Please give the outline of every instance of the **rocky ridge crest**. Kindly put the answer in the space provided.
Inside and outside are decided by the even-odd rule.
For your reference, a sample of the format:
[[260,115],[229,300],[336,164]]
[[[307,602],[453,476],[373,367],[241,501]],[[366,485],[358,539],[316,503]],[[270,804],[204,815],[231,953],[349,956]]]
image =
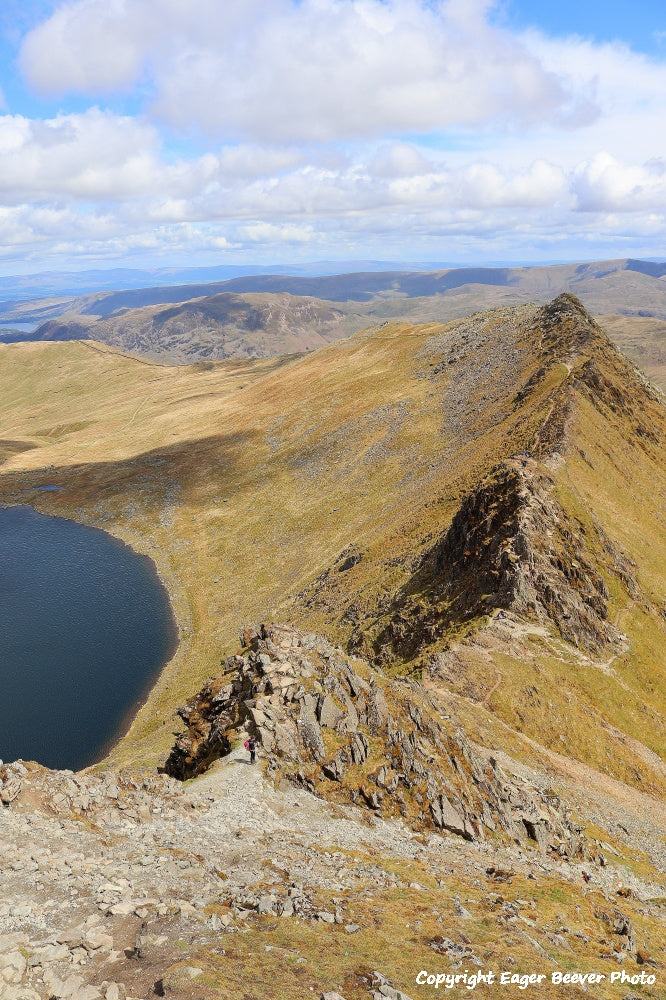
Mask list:
[[183,780],[201,773],[216,759],[228,753],[235,737],[245,730],[256,736],[268,761],[268,776],[289,779],[324,797],[363,805],[386,817],[402,817],[413,829],[443,829],[473,841],[498,834],[516,841],[531,839],[542,847],[573,858],[582,852],[580,832],[557,797],[507,778],[491,756],[486,760],[463,734],[445,721],[441,709],[421,686],[410,680],[391,680],[362,661],[353,660],[321,638],[284,626],[272,625],[243,631],[244,652],[224,660],[222,676],[208,682],[179,712],[188,729],[178,738],[165,766],[166,773]]
[[591,534],[586,526],[568,516],[556,498],[553,480],[528,456],[520,456],[501,465],[464,498],[443,538],[424,556],[416,576],[431,578],[431,600],[419,609],[407,594],[397,596],[389,623],[374,641],[375,649],[390,648],[399,655],[412,655],[419,635],[424,646],[445,629],[502,609],[557,628],[562,638],[579,648],[593,652],[621,644],[622,634],[608,619],[609,592],[604,575],[615,574],[630,592],[636,589],[632,568],[600,529]]
[[[13,789],[0,810],[4,848],[0,860],[0,998],[6,1000],[144,1000],[161,995],[177,1000],[209,1000],[213,996],[261,995],[270,975],[274,995],[365,1000],[414,996],[403,955],[383,946],[402,934],[410,965],[433,950],[446,969],[497,962],[497,940],[488,941],[488,926],[514,947],[517,935],[528,958],[567,963],[579,949],[614,968],[621,962],[631,975],[639,965],[654,972],[661,887],[604,858],[610,846],[593,841],[595,852],[580,863],[538,848],[534,842],[467,841],[445,832],[417,836],[405,825],[351,806],[334,805],[289,782],[274,789],[240,748],[192,784],[151,776],[143,780],[108,771],[73,775],[18,761],[2,768],[2,789]],[[574,901],[565,924],[557,921],[549,904],[552,880]],[[626,842],[642,833],[635,818],[621,810],[613,815],[626,826]],[[593,871],[591,898],[581,895],[581,870]],[[322,961],[322,951],[335,954],[334,967]],[[655,925],[648,933],[643,917],[648,911]],[[537,786],[544,778],[534,771],[529,778]]]

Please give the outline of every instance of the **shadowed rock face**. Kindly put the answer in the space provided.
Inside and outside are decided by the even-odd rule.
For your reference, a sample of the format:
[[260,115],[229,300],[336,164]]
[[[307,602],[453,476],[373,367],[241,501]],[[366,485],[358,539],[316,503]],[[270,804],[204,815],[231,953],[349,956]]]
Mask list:
[[618,640],[619,632],[607,619],[608,588],[600,572],[583,527],[567,515],[552,493],[553,482],[529,469],[530,461],[516,462],[527,467],[502,469],[464,500],[435,556],[437,571],[445,580],[445,591],[450,601],[451,619],[460,621],[499,607],[553,622],[565,639],[582,648],[596,651]]
[[[521,617],[556,627],[563,638],[579,648],[594,653],[619,644],[622,634],[608,619],[608,589],[604,576],[616,575],[628,590],[635,588],[630,567],[618,552],[610,552],[609,541],[599,527],[593,533],[564,510],[556,498],[553,479],[528,456],[519,456],[497,468],[463,500],[443,538],[426,553],[412,579],[395,598],[389,622],[374,641],[374,651],[391,650],[399,656],[410,657],[446,630],[500,610],[509,610]],[[427,592],[428,601],[413,598]],[[364,648],[360,640],[354,648]]]
[[509,780],[491,758],[486,762],[462,733],[443,726],[439,708],[419,685],[410,681],[391,681],[362,661],[352,660],[321,638],[278,625],[244,632],[245,653],[225,660],[223,676],[210,682],[178,712],[189,728],[178,739],[164,767],[167,773],[182,780],[200,774],[217,758],[228,752],[233,737],[244,727],[256,736],[268,761],[268,774],[293,780],[315,793],[341,801],[352,801],[388,816],[401,816],[413,827],[445,829],[472,841],[494,832],[517,840],[530,838],[539,844],[573,856],[581,849],[580,830],[571,823],[557,798]]

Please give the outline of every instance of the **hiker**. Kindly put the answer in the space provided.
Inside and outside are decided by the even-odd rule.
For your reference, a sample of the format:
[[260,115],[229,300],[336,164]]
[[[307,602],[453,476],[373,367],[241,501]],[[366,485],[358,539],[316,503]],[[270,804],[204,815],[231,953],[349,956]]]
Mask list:
[[590,876],[588,872],[583,870],[582,875],[583,879],[586,884],[590,883]]
[[250,763],[254,764],[256,760],[256,743],[255,738],[251,736],[245,741],[244,745],[245,749],[249,751],[250,757]]

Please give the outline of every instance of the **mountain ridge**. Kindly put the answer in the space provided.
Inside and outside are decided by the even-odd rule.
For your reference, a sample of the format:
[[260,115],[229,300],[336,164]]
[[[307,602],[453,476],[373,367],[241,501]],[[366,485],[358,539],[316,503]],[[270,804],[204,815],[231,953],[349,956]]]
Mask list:
[[[292,359],[226,362],[208,369],[165,369],[89,345],[37,344],[4,347],[6,360],[42,356],[47,367],[35,372],[30,392],[49,396],[43,379],[57,357],[68,357],[72,375],[59,383],[59,396],[33,407],[22,452],[15,438],[0,480],[4,496],[22,497],[40,479],[39,466],[54,465],[49,478],[65,487],[55,495],[30,494],[40,508],[74,515],[119,531],[156,559],[188,621],[181,647],[123,745],[128,752],[142,731],[164,752],[173,705],[190,695],[181,666],[189,659],[203,682],[217,650],[228,652],[237,620],[275,614],[297,626],[332,635],[373,659],[385,647],[389,667],[395,658],[386,628],[419,632],[422,604],[444,615],[434,637],[414,656],[399,655],[396,667],[423,671],[474,627],[478,615],[445,623],[451,596],[443,592],[427,553],[438,550],[460,507],[498,465],[520,462],[516,455],[530,450],[528,473],[547,493],[540,510],[566,512],[555,556],[544,555],[543,602],[551,571],[563,593],[573,585],[555,563],[569,560],[583,538],[591,551],[579,579],[581,593],[597,581],[596,633],[604,635],[620,612],[632,622],[631,652],[618,658],[641,677],[664,670],[644,643],[660,641],[659,604],[664,572],[655,561],[664,544],[659,499],[663,481],[664,408],[656,392],[621,358],[583,308],[566,295],[550,307],[502,308],[444,325],[390,324]],[[564,720],[560,731],[551,722],[544,729],[549,746],[561,736],[579,743],[578,756],[609,767],[616,776],[634,780],[637,772],[627,746],[608,729],[598,751],[585,736],[583,710]],[[539,652],[538,622],[527,644],[526,663],[545,656],[545,684],[553,704],[563,702],[559,672],[583,658],[602,660],[589,645],[564,642],[556,629]],[[609,720],[623,683],[631,690],[621,714],[627,738],[642,739],[637,682],[623,675],[609,682],[599,705],[586,675],[580,677],[579,702]],[[475,690],[499,670],[477,656],[484,630],[467,644],[469,685]],[[507,690],[501,685],[488,702],[504,723],[517,718]],[[537,706],[523,713],[525,735],[539,738],[543,710]],[[580,595],[564,600],[559,615],[594,611]],[[524,672],[505,637],[500,644],[510,672]],[[657,688],[648,699],[655,726],[663,708]],[[609,565],[622,565],[626,580],[636,577],[634,597]],[[198,575],[191,577],[186,555],[191,545],[197,554]],[[6,415],[23,412],[9,392],[4,403]],[[102,365],[110,370],[100,390],[91,377]],[[650,764],[643,773],[657,788],[663,780]],[[5,368],[16,401],[18,369]],[[72,461],[71,454],[90,455],[86,463]]]
[[614,339],[662,390],[666,387],[666,286],[659,265],[632,260],[580,265],[503,269],[462,269],[433,272],[392,272],[295,279],[283,276],[261,276],[213,285],[96,294],[63,304],[46,305],[39,319],[53,314],[33,333],[15,339],[95,339],[169,364],[237,356],[271,356],[308,350],[384,322],[441,322],[497,307],[530,302],[544,304],[559,292],[575,292],[593,314],[602,319]]
[[[107,529],[152,558],[171,594],[181,645],[111,755],[84,775],[49,771],[29,762],[0,766],[0,797],[10,850],[1,861],[7,902],[0,901],[0,974],[12,1000],[145,998],[151,993],[200,1000],[232,995],[343,996],[348,1000],[419,996],[419,970],[465,966],[510,975],[517,990],[535,968],[545,969],[540,996],[562,996],[551,970],[577,976],[567,994],[584,1000],[581,975],[595,974],[595,994],[609,1000],[630,987],[658,1000],[663,950],[666,639],[666,409],[662,395],[619,352],[577,299],[563,294],[547,305],[504,306],[446,323],[388,322],[302,355],[166,367],[89,341],[16,343],[0,347],[0,503],[21,503]],[[242,744],[250,733],[258,738],[259,765],[250,766]],[[165,765],[189,781],[175,782],[154,772]]]

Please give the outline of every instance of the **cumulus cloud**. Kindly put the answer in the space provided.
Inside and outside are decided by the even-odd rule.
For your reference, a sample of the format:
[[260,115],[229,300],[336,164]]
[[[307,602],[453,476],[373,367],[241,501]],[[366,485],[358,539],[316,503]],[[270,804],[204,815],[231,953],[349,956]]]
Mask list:
[[249,138],[263,142],[317,141],[411,131],[430,132],[449,127],[474,127],[499,120],[531,127],[545,120],[588,121],[593,108],[586,96],[583,108],[558,70],[548,69],[524,41],[488,21],[489,0],[258,0],[109,0],[77,0],[60,5],[50,18],[26,35],[19,62],[28,81],[42,93],[101,95],[149,81],[154,97],[153,111],[168,123],[186,131],[196,128],[229,138]]
[[39,199],[67,195],[77,198],[122,197],[124,192],[149,192],[154,181],[155,151],[159,142],[154,129],[128,117],[117,117],[93,108],[81,114],[61,115],[49,120],[35,120],[20,116],[0,116],[0,193],[4,202],[34,198]]
[[317,235],[314,226],[307,224],[284,224],[278,225],[266,222],[259,222],[240,227],[239,234],[242,238],[251,243],[257,243],[273,245],[283,243],[312,243]]
[[394,142],[390,144],[382,144],[376,151],[370,163],[370,170],[377,177],[396,177],[420,175],[431,173],[436,169],[433,160],[412,144],[405,142]]
[[[19,65],[34,91],[62,102],[62,112],[39,119],[0,113],[0,242],[22,249],[112,258],[135,254],[242,254],[293,258],[310,254],[409,257],[471,255],[551,255],[553,247],[596,245],[650,255],[666,234],[666,163],[662,141],[666,64],[616,43],[599,45],[579,38],[551,38],[534,31],[513,35],[492,22],[493,0],[179,0],[44,0],[45,19],[25,35]],[[86,98],[101,106],[81,110]]]
[[50,17],[27,34],[20,56],[20,66],[35,88],[45,93],[105,93],[130,86],[141,74],[146,55],[146,45],[154,36],[154,26],[146,4],[131,4],[122,0],[105,0],[101,2],[81,0],[81,2],[61,4]]
[[666,174],[663,161],[654,159],[642,165],[624,163],[607,153],[599,153],[590,161],[580,164],[573,173],[572,186],[577,208],[586,212],[608,212],[635,213],[650,210],[666,210]]
[[153,125],[93,108],[82,114],[59,115],[50,120],[31,120],[21,116],[0,116],[0,196],[4,205],[33,206],[32,219],[41,240],[47,236],[47,222],[76,229],[79,224],[90,238],[109,239],[115,231],[140,231],[147,226],[227,225],[234,229],[233,238],[249,245],[309,244],[325,227],[340,219],[355,227],[360,216],[379,232],[384,217],[403,218],[412,229],[436,218],[477,220],[482,214],[499,224],[498,212],[521,211],[525,217],[558,211],[560,221],[577,213],[658,213],[666,209],[666,162],[657,156],[639,165],[603,152],[581,161],[569,169],[542,157],[516,167],[478,158],[451,165],[446,155],[408,142],[364,146],[352,155],[333,157],[263,146],[230,146],[192,158],[173,159],[163,147]]
[[566,38],[551,38],[531,31],[524,41],[539,58],[544,68],[552,72],[559,70],[570,83],[582,106],[586,100],[592,102],[598,111],[590,126],[568,133],[565,148],[560,136],[551,136],[547,141],[551,149],[558,142],[560,158],[583,159],[604,150],[623,157],[629,149],[637,159],[645,159],[664,149],[661,140],[665,110],[663,97],[666,92],[666,61],[634,51],[620,42],[600,44],[576,37]]
[[108,200],[113,201],[160,196],[174,216],[185,216],[190,210],[191,202],[224,185],[250,181],[254,178],[277,175],[302,163],[302,155],[292,150],[247,146],[233,146],[194,157],[168,158],[156,128],[149,123],[127,116],[119,116],[93,107],[82,113],[58,115],[54,118],[43,120],[17,115],[0,115],[0,197],[5,203],[65,197],[81,201]]

